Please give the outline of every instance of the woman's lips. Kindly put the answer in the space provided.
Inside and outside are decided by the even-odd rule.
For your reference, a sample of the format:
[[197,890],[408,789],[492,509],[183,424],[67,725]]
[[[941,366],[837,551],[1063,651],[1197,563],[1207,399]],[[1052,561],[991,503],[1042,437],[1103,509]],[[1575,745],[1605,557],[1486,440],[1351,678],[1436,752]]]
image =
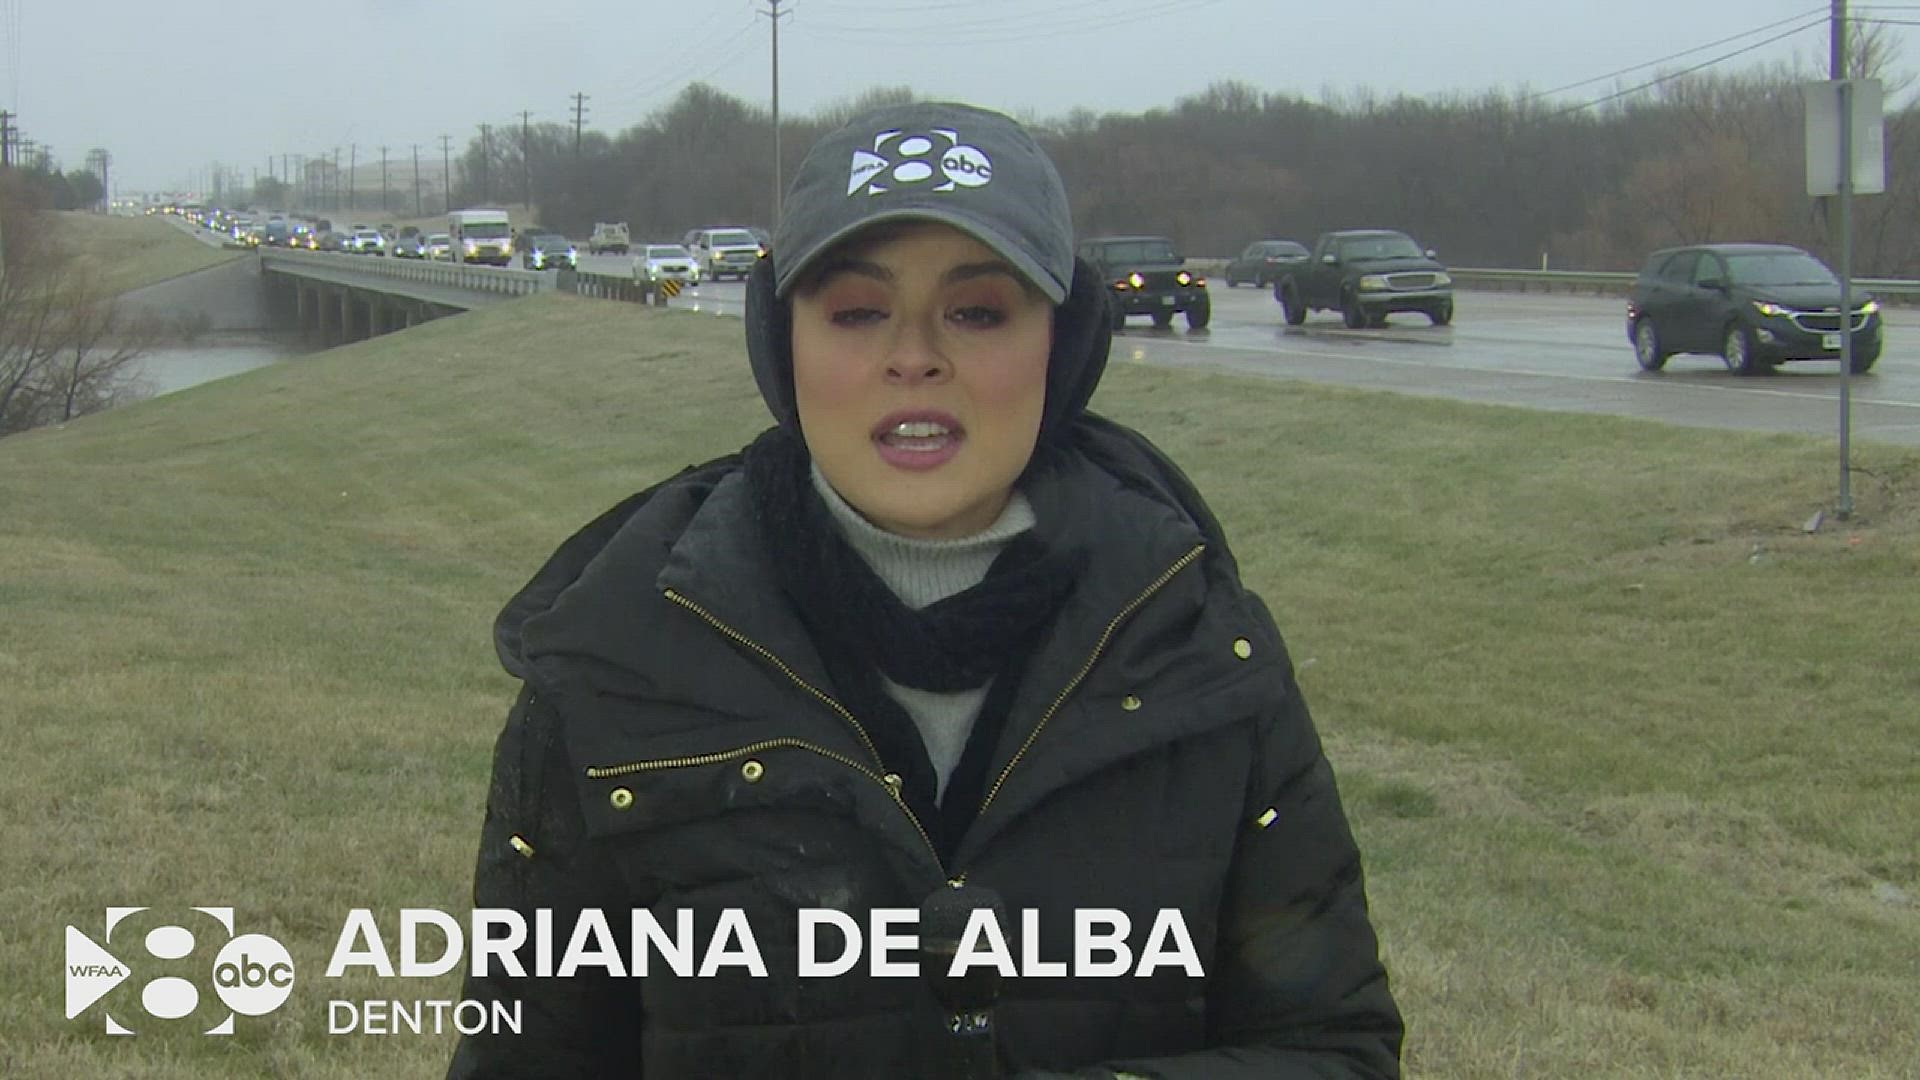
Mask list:
[[891,466],[911,471],[922,471],[939,467],[954,457],[965,439],[965,432],[954,417],[943,412],[926,410],[911,410],[890,414],[873,428],[873,439],[879,456]]

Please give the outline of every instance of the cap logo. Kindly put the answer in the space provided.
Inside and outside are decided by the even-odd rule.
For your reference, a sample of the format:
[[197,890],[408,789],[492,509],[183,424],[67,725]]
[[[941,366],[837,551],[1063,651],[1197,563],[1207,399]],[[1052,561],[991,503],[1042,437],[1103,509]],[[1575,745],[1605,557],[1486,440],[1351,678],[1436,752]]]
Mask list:
[[871,150],[853,151],[847,190],[849,198],[864,189],[869,197],[902,187],[936,181],[930,190],[940,192],[984,186],[992,180],[993,165],[987,154],[976,146],[962,144],[953,129],[931,129],[925,134],[910,134],[895,128],[875,134]]

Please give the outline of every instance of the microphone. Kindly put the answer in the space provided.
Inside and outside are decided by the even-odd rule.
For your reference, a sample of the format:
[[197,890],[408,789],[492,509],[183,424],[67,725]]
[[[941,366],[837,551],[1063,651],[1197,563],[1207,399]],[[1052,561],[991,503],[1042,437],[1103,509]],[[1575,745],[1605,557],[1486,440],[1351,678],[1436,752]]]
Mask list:
[[943,1008],[953,1054],[951,1067],[944,1075],[968,1080],[1000,1077],[993,1013],[1003,980],[999,969],[989,965],[974,965],[955,978],[947,973],[958,951],[966,926],[976,910],[989,910],[997,924],[1004,926],[1006,909],[1000,894],[982,886],[961,884],[937,890],[921,904],[919,926],[920,975]]

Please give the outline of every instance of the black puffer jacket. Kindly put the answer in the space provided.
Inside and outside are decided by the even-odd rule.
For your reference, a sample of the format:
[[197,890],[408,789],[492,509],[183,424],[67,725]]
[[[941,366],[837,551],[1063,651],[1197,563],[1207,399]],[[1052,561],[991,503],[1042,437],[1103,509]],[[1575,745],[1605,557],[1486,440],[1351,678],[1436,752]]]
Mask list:
[[[469,979],[466,997],[523,1001],[524,1034],[463,1041],[451,1076],[904,1077],[950,1075],[961,1054],[934,994],[916,979],[795,975],[797,910],[915,908],[954,878],[997,891],[1011,910],[1038,909],[1043,960],[1070,960],[1074,909],[1119,908],[1131,917],[1135,950],[1160,909],[1182,911],[1207,977],[1163,969],[1147,977],[1007,979],[991,1021],[1004,1071],[1091,1068],[1173,1078],[1396,1076],[1402,1029],[1368,920],[1359,858],[1282,641],[1260,600],[1244,589],[1216,524],[1179,472],[1137,435],[1090,415],[1075,422],[1069,465],[1032,497],[1056,503],[1093,544],[1091,562],[1020,683],[978,816],[943,866],[859,723],[841,707],[759,544],[737,459],[716,461],[626,500],[568,541],[500,616],[496,635],[505,664],[526,686],[499,740],[475,887],[478,907],[551,908],[561,928],[580,907],[606,908],[616,932],[643,906],[671,929],[676,910],[694,909],[702,947],[720,909],[744,910],[770,974],[679,978],[658,964],[645,978]],[[1022,956],[1018,919],[1008,919],[1011,953]]]

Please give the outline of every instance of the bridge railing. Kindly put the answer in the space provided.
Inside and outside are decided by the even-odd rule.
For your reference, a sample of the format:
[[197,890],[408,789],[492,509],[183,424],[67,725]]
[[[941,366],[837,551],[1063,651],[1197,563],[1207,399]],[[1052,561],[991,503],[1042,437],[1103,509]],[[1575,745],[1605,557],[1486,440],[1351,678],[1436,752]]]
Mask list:
[[324,267],[377,277],[437,285],[471,291],[509,295],[525,295],[553,290],[556,286],[555,274],[544,272],[420,260],[365,256],[331,252],[318,252],[264,248],[260,251],[263,267],[278,262],[295,266]]

